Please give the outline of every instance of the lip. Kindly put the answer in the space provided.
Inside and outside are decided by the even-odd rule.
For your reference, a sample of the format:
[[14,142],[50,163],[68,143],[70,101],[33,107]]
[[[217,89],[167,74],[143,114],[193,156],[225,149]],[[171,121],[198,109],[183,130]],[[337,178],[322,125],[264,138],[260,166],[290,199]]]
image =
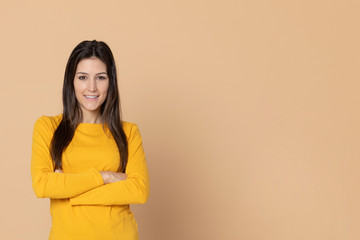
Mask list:
[[84,97],[88,100],[95,100],[99,98],[99,95],[84,95]]

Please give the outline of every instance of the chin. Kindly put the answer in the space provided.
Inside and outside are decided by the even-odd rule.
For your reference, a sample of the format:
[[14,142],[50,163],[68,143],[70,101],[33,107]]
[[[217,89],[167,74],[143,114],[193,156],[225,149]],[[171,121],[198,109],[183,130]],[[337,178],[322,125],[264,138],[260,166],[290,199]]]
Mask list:
[[88,107],[83,105],[81,108],[83,110],[90,112],[95,112],[100,111],[101,105],[99,106],[90,106]]

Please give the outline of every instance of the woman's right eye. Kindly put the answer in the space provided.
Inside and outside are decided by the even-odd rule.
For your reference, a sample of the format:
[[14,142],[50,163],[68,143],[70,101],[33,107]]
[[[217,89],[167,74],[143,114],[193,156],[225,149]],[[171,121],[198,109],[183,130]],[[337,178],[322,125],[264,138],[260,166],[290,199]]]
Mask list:
[[86,78],[86,76],[79,76],[78,79],[81,80],[85,80]]

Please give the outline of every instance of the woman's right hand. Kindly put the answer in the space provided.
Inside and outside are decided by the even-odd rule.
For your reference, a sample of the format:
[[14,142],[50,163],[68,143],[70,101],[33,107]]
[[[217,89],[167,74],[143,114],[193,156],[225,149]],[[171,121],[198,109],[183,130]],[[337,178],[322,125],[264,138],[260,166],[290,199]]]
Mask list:
[[121,173],[109,171],[100,171],[100,175],[101,174],[103,178],[104,184],[112,183],[120,181],[126,180],[127,176],[125,173]]

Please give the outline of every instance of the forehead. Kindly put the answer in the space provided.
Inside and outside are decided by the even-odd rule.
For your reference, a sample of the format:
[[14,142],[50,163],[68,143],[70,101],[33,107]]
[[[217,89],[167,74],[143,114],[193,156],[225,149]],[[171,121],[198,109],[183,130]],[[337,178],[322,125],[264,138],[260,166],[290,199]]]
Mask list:
[[83,59],[78,63],[76,71],[77,72],[95,73],[102,72],[106,72],[106,66],[104,62],[97,58],[85,58],[87,59]]

